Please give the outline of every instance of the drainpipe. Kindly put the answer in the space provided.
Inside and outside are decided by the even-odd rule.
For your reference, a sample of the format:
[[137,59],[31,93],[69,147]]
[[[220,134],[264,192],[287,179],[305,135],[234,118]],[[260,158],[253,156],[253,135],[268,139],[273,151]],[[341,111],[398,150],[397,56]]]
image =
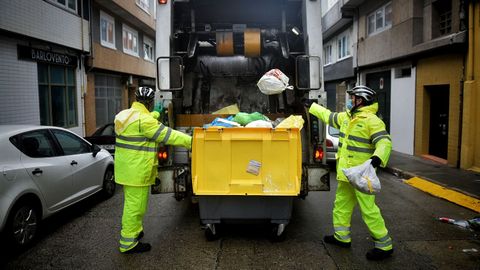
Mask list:
[[469,7],[468,8],[469,12],[468,16],[468,47],[467,68],[467,74],[466,78],[468,81],[473,80],[474,80],[474,52],[475,54],[474,45],[474,26],[474,3],[471,3]]
[[[458,153],[457,162],[457,167],[460,168],[461,166],[461,152],[462,146],[463,124],[463,120],[464,92],[465,82],[470,82],[475,80],[474,76],[475,74],[474,70],[475,68],[474,64],[475,52],[474,43],[475,35],[474,31],[475,11],[474,13],[475,8],[474,3],[469,4],[469,0],[466,3],[468,10],[468,50],[466,60],[463,62],[466,63],[466,70],[464,65],[463,79],[460,82],[460,95],[459,108],[460,112],[459,121]],[[469,143],[469,139],[473,139],[470,131],[465,135],[468,137],[466,141]]]
[[[459,91],[460,89],[459,98],[459,112],[458,133],[457,158],[456,167],[460,169],[461,159],[462,137],[463,109],[464,88],[465,79],[465,75],[462,75],[462,79],[460,80],[460,84]],[[462,67],[463,71],[462,74],[465,74],[465,66]]]
[[82,52],[80,60],[80,69],[83,64],[84,69],[81,73],[81,96],[82,116],[82,128],[83,136],[87,136],[86,131],[85,103],[85,93],[86,95],[85,86],[85,66],[84,47],[84,26],[83,22],[84,10],[84,0],[81,0],[80,2],[81,8],[80,6],[81,12],[80,20],[81,26],[81,50]]

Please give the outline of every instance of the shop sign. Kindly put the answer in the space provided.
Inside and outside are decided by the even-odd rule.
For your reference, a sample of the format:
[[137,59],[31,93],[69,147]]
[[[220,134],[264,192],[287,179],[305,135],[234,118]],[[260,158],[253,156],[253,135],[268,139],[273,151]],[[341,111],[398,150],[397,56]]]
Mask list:
[[25,60],[29,60],[38,62],[42,62],[52,64],[70,66],[77,66],[77,56],[65,54],[60,53],[52,51],[48,51],[30,47],[18,45],[18,59]]

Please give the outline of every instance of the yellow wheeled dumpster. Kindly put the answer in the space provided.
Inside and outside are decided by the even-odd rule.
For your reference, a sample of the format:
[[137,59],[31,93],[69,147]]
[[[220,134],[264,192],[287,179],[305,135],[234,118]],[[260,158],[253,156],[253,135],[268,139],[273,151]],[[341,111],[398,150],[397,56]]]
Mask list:
[[273,224],[272,237],[282,238],[284,229],[291,217],[293,199],[299,195],[301,188],[302,166],[301,139],[300,130],[296,128],[289,129],[285,128],[274,129],[268,128],[225,128],[212,127],[208,128],[195,128],[193,134],[192,165],[192,183],[194,195],[198,196],[201,222],[206,225],[206,238],[214,238],[217,233],[214,225],[227,220],[241,221],[246,220],[268,220]]

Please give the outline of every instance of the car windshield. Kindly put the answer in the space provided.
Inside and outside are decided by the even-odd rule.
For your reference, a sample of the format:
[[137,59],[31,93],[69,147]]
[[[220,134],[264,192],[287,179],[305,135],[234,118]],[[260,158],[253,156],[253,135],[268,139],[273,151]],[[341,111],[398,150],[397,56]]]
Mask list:
[[102,130],[101,136],[114,136],[114,126],[112,125],[108,125],[108,127],[107,125],[103,131]]
[[328,126],[328,133],[332,136],[338,137],[339,135],[339,130],[331,126]]
[[112,124],[108,124],[104,126],[97,129],[92,135],[93,136],[115,136],[114,129],[114,125]]

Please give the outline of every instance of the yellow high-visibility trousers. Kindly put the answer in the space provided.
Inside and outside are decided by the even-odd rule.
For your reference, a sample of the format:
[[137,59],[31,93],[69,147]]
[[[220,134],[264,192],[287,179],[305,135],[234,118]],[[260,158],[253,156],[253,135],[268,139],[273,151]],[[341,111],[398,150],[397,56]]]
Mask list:
[[124,197],[124,206],[122,220],[122,225],[120,243],[120,251],[125,252],[135,247],[138,243],[138,238],[139,233],[143,231],[143,218],[147,208],[149,192],[150,187],[148,186],[140,187],[123,185]]
[[375,195],[365,194],[354,189],[350,183],[345,181],[338,181],[338,183],[334,205],[333,214],[334,237],[339,241],[347,243],[351,242],[350,228],[351,226],[351,217],[356,204],[358,203],[360,208],[362,218],[366,225],[374,241],[375,247],[386,251],[393,249],[392,240],[389,235],[383,218],[379,209],[375,203]]

